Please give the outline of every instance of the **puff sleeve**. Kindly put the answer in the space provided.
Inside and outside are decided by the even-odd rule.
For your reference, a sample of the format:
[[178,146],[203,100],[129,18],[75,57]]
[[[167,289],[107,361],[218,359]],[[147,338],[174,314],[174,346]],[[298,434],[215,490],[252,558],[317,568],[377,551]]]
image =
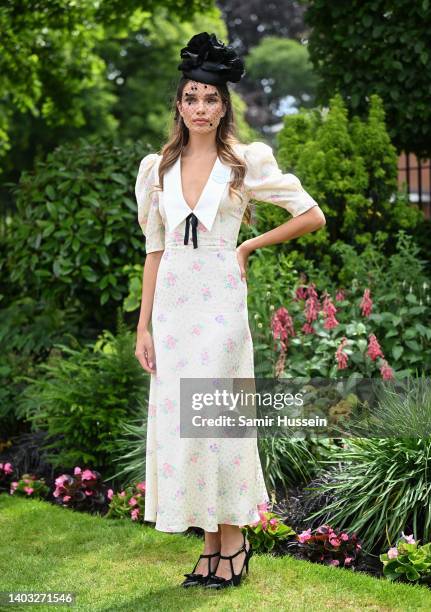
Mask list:
[[314,206],[319,205],[302,186],[300,180],[293,174],[289,173],[283,174],[278,165],[270,146],[262,142],[253,142],[244,148],[244,158],[247,165],[247,169],[244,184],[250,198],[272,203],[285,209],[294,217],[298,216]]
[[146,237],[145,248],[147,254],[159,250],[164,250],[165,238],[165,230],[163,221],[158,208],[159,200],[157,191],[152,191],[153,187],[157,182],[155,175],[156,162],[158,158],[157,153],[150,153],[141,160],[135,186],[135,192],[138,209],[138,221],[143,233]]

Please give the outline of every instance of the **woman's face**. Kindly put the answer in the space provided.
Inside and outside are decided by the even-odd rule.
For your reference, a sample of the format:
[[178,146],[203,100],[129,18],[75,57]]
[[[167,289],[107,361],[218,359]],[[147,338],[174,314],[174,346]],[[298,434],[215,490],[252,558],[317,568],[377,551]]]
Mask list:
[[176,102],[185,124],[189,130],[198,133],[207,133],[217,129],[221,119],[224,115],[226,110],[216,86],[195,81],[188,81],[183,90],[181,102]]

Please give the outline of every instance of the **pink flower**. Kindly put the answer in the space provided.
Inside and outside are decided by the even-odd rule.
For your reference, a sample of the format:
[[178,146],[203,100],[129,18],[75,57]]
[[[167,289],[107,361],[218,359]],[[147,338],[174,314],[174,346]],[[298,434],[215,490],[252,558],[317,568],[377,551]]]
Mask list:
[[297,538],[299,542],[304,543],[312,538],[311,532],[311,528],[308,529],[300,533]]
[[301,328],[305,335],[306,334],[311,334],[315,333],[314,326],[313,328],[312,324],[306,323]]
[[389,549],[387,553],[389,559],[394,559],[398,557],[398,551],[396,547],[393,547]]
[[34,491],[35,490],[31,487],[28,486],[24,487],[24,491],[29,495],[31,495]]
[[145,492],[146,488],[146,483],[145,481],[137,484],[136,487],[137,489],[143,492]]
[[83,482],[84,481],[96,480],[96,476],[91,470],[87,469],[83,471],[81,477]]
[[10,494],[13,494],[17,488],[19,484],[17,481],[15,481],[11,483],[10,490]]
[[120,497],[125,497],[126,495],[125,491],[121,491],[119,494]]
[[385,358],[384,357],[384,355],[382,351],[378,341],[375,335],[370,333],[369,337],[369,341],[368,345],[367,354],[371,359],[373,361],[374,361],[379,357]]
[[338,290],[337,290],[335,298],[336,301],[342,301],[345,299],[345,295],[344,290],[340,289]]
[[402,536],[407,543],[411,544],[415,544],[416,542],[414,538],[413,534],[408,536],[403,533],[405,532],[402,532]]
[[74,475],[80,475],[82,472],[81,468],[77,466],[74,469]]
[[288,311],[285,307],[279,307],[275,312],[271,320],[271,327],[273,334],[274,340],[279,339],[281,346],[283,350],[287,350],[288,342],[288,338],[296,336],[295,332],[292,319]]
[[345,354],[343,350],[347,343],[347,339],[344,335],[341,340],[340,344],[337,349],[335,355],[338,365],[339,370],[347,368],[348,361],[348,357],[346,353]]
[[339,566],[340,564],[339,560],[335,559],[333,560],[331,560],[330,565],[335,566]]
[[357,543],[356,545],[356,549],[362,549],[362,548],[361,544]]
[[138,504],[138,503],[135,497],[133,497],[128,501],[129,505],[133,506]]
[[364,292],[360,305],[360,307],[362,310],[362,315],[367,317],[370,316],[372,309],[373,303],[370,296],[370,289],[366,288]]
[[7,462],[9,463],[2,464],[4,463],[0,463],[0,471],[2,468],[5,474],[9,474],[13,473],[13,469],[11,463]]
[[264,512],[268,511],[268,503],[266,501],[259,504],[257,506],[258,510],[262,512]]
[[110,500],[112,500],[114,493],[113,489],[108,489],[107,494],[107,498]]
[[137,520],[139,516],[140,513],[139,508],[136,508],[131,511],[131,516],[132,520]]
[[278,522],[276,518],[275,517],[271,519],[270,518],[269,524],[273,526],[278,525]]
[[71,496],[67,495],[63,497],[63,502],[68,502],[71,498]]
[[65,474],[62,475],[56,478],[55,483],[56,486],[58,487],[62,487],[64,483],[64,482],[68,481],[68,476]]
[[330,544],[335,547],[336,547],[340,546],[341,542],[341,540],[339,538],[335,537],[330,537],[329,540]]
[[348,565],[353,561],[353,557],[346,557],[344,561],[345,566],[346,565]]
[[85,490],[84,492],[86,496],[90,496],[93,495],[93,491],[89,490]]
[[394,379],[394,375],[393,370],[388,364],[386,360],[383,360],[382,367],[381,365],[380,372],[381,374],[383,379],[386,380]]
[[305,300],[307,297],[307,289],[304,287],[298,287],[295,292],[296,300],[296,301],[301,300]]
[[346,541],[350,540],[349,539],[349,538],[348,534],[347,534],[343,532],[343,533],[340,534],[340,536],[341,540]]

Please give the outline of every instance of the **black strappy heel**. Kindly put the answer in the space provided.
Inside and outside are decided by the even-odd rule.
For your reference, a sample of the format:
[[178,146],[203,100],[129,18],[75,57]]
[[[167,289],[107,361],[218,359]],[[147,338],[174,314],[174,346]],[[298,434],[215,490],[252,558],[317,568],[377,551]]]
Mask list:
[[[211,568],[211,558],[215,557],[220,555],[220,551],[212,554],[200,554],[199,558],[194,567],[192,572],[184,574],[186,578],[181,585],[185,588],[193,586],[204,585],[209,578],[214,574],[216,570],[212,571]],[[201,558],[208,558],[208,574],[204,576],[199,573],[193,573],[198,565]]]
[[[253,553],[252,546],[249,542],[249,550],[246,549],[246,537],[244,531],[243,533],[244,543],[237,552],[230,556],[220,555],[220,559],[229,559],[230,561],[232,575],[229,579],[223,578],[216,575],[215,572],[207,580],[204,586],[208,588],[215,588],[217,589],[232,586],[239,586],[242,580],[244,567],[246,571],[248,575],[249,561]],[[245,552],[245,557],[244,562],[239,574],[235,574],[232,559],[242,552]]]

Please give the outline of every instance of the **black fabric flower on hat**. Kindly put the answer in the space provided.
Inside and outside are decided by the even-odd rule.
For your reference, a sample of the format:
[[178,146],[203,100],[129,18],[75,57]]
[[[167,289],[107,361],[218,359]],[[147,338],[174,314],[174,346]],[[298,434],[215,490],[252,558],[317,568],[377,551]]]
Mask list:
[[245,73],[244,63],[231,46],[225,44],[216,38],[215,34],[208,34],[206,31],[193,36],[188,42],[186,47],[182,48],[180,54],[182,61],[178,66],[178,69],[183,71],[183,75],[187,78],[211,84],[224,84],[228,81],[235,82],[239,82],[242,77]]

